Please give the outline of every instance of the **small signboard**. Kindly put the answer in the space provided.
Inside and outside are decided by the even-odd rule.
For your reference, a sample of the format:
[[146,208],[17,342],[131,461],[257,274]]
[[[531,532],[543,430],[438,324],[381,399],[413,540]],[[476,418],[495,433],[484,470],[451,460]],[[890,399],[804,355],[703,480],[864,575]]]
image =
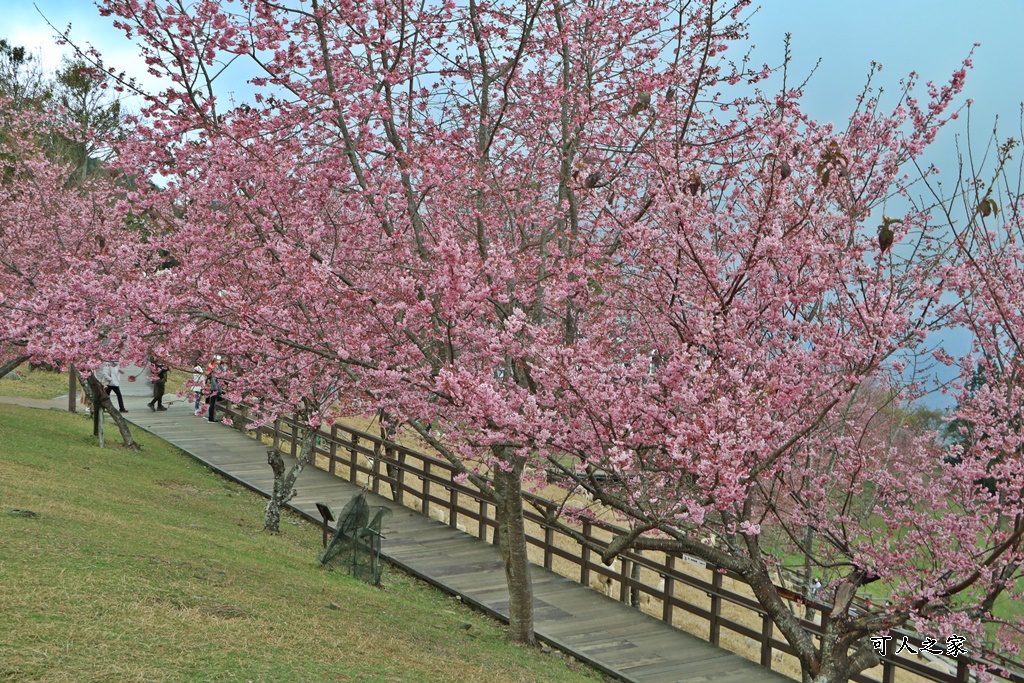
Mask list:
[[681,554],[681,559],[689,563],[704,569],[708,568],[707,567],[707,563],[703,560],[689,555],[684,553],[685,554]]

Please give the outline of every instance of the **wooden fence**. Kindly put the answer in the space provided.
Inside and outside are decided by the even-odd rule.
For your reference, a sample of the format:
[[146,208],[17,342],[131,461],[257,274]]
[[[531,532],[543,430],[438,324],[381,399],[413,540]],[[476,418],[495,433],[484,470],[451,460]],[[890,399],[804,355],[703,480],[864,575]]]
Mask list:
[[[528,543],[539,550],[544,568],[552,569],[558,557],[562,573],[588,587],[594,578],[604,583],[621,602],[638,606],[646,595],[650,605],[660,606],[660,619],[671,625],[677,609],[707,623],[707,641],[720,646],[724,630],[751,639],[759,644],[761,665],[771,668],[775,651],[795,655],[795,650],[775,632],[773,621],[754,599],[723,586],[725,578],[744,584],[742,577],[694,558],[660,554],[655,557],[625,551],[611,568],[601,562],[600,556],[549,525],[535,508],[554,511],[557,503],[525,492]],[[317,466],[357,484],[362,477],[373,492],[429,515],[438,516],[448,524],[493,543],[497,526],[492,506],[475,487],[454,482],[455,469],[447,461],[355,429],[333,424],[329,430],[319,430],[315,452]],[[895,683],[897,670],[918,675],[922,680],[940,683],[967,683],[976,679],[970,669],[985,669],[1001,680],[1024,683],[1024,673],[1007,668],[1015,665],[1007,660],[981,659],[973,651],[970,656],[932,658],[934,666],[893,651],[904,635],[914,651],[921,649],[922,639],[914,634],[893,631],[888,654],[882,659],[880,679],[862,674],[851,679],[857,683]],[[295,456],[300,445],[302,427],[291,419],[281,418],[271,426],[261,426],[249,432],[257,438],[272,437],[275,449]],[[582,521],[582,535],[603,546],[611,534],[622,531],[613,525],[597,521]],[[825,624],[830,606],[805,600],[801,594],[780,588],[784,597],[801,606],[819,611]],[[251,421],[243,408],[231,407],[228,412],[238,430],[247,431]],[[756,628],[726,615],[726,608],[746,610]],[[702,605],[679,595],[686,587],[707,597]],[[812,633],[822,634],[822,625],[802,618],[803,626]],[[707,571],[692,571],[694,565]],[[574,569],[566,574],[566,564]]]

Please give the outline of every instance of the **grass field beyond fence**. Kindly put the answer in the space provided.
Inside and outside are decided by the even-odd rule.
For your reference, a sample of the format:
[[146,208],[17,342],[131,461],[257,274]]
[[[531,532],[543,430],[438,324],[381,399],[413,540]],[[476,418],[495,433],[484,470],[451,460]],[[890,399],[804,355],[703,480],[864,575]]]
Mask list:
[[0,615],[0,681],[67,682],[161,682],[488,681],[600,681],[600,675],[575,663],[506,643],[503,626],[397,571],[387,570],[380,590],[318,566],[319,530],[295,517],[285,517],[281,537],[262,532],[262,499],[226,481],[154,437],[139,431],[142,452],[95,447],[86,417],[0,404]]

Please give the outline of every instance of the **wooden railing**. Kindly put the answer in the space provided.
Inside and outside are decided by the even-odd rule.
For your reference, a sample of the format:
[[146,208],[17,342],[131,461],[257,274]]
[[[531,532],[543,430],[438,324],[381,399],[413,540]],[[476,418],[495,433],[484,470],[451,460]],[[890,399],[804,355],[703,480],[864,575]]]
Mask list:
[[[720,646],[724,630],[758,642],[760,663],[771,669],[775,651],[795,656],[796,652],[784,639],[777,637],[772,620],[755,599],[725,587],[725,578],[744,585],[742,577],[688,556],[623,552],[613,566],[604,565],[597,554],[550,525],[537,509],[554,512],[558,503],[526,492],[525,518],[528,524],[528,544],[538,549],[544,568],[553,569],[557,557],[561,573],[589,587],[597,580],[622,602],[639,606],[647,595],[647,609],[672,626],[678,609],[707,623],[707,641]],[[319,432],[315,452],[317,466],[360,485],[366,484],[373,492],[430,515],[486,541],[495,542],[497,525],[491,504],[475,487],[454,482],[455,468],[446,461],[364,432],[336,424]],[[1009,660],[979,658],[975,652],[957,658],[935,657],[931,665],[892,651],[882,659],[880,679],[862,673],[851,679],[857,683],[894,683],[898,669],[919,676],[922,680],[940,683],[964,683],[975,680],[969,669],[983,668],[1002,680],[1024,683],[1024,675]],[[258,438],[271,437],[277,450],[296,456],[303,428],[291,419],[281,418],[272,425],[248,429],[251,422],[244,409],[233,406],[227,411],[236,427]],[[580,532],[588,539],[602,546],[623,529],[600,521],[582,521]],[[794,604],[816,610],[825,624],[831,607],[808,600],[796,592],[779,587],[780,593]],[[923,641],[915,634],[893,631],[890,650],[906,636],[909,644],[918,651]],[[742,623],[724,614],[729,606],[743,609],[757,627]],[[706,596],[705,604],[697,604],[679,595],[686,587]],[[817,636],[824,632],[821,624],[801,618],[802,625]]]

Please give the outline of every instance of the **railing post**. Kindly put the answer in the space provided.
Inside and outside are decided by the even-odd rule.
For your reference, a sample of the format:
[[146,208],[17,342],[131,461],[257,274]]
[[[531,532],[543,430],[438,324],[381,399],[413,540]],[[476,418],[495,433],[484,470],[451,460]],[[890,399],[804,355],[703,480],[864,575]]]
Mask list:
[[293,458],[297,457],[299,437],[298,436],[299,428],[298,421],[293,415],[291,441],[290,453]]
[[332,423],[330,434],[330,453],[328,469],[330,474],[335,475],[336,471],[337,443],[337,426]]
[[381,457],[374,457],[370,475],[372,480],[371,483],[372,490],[375,494],[379,494],[380,490],[380,475]]
[[392,500],[398,500],[397,487],[398,473],[397,469],[394,445],[391,441],[386,441],[384,447],[384,453],[385,473],[388,478],[388,483]]
[[279,418],[275,418],[273,425],[273,447],[275,451],[279,451],[280,435],[280,422]]
[[406,454],[404,451],[400,451],[398,455],[398,461],[399,465],[397,475],[397,481],[396,502],[402,505],[404,500],[405,480],[405,472]]
[[348,450],[349,454],[349,480],[352,484],[357,482],[357,472],[358,454],[355,448],[358,444],[359,439],[357,435],[352,434],[349,440],[351,445]]
[[762,617],[761,650],[761,656],[760,660],[761,666],[771,669],[772,663],[772,650],[771,641],[774,623],[766,612]]
[[[550,571],[553,567],[553,554],[552,550],[554,545],[554,531],[550,526],[545,523],[544,532],[544,567]],[[548,511],[550,517],[550,507]]]
[[722,575],[716,568],[712,568],[712,580],[713,592],[711,596],[711,614],[709,628],[709,642],[715,645],[719,645],[721,627],[720,622],[722,602],[720,595],[722,584]]
[[449,500],[450,509],[449,516],[449,526],[453,528],[457,528],[458,502],[458,493],[454,486],[454,482],[452,482],[453,486],[449,489],[450,493]]
[[487,522],[488,518],[488,503],[484,500],[479,500],[478,537],[483,541],[487,542],[487,532],[488,526]]
[[[630,588],[630,605],[638,610],[641,606],[641,602],[640,598],[641,594],[640,590],[641,566],[638,562],[634,560],[631,567],[630,577],[632,582]],[[636,551],[637,557],[642,555],[640,551]]]
[[[895,667],[891,661],[883,659],[881,663],[883,667],[882,683],[895,683]],[[959,664],[958,666],[958,676],[959,674]],[[966,683],[966,679],[964,679],[964,683]]]
[[379,488],[376,477],[379,473],[379,469],[378,464],[380,460],[382,448],[380,442],[376,441],[373,444],[372,474],[372,485],[374,493],[379,493]]
[[669,625],[672,625],[673,613],[674,606],[672,600],[675,580],[673,575],[675,568],[675,557],[671,555],[666,555],[665,562],[666,571],[663,576],[664,584],[662,599],[663,603],[662,620]]
[[424,468],[423,485],[422,514],[423,514],[429,517],[429,512],[430,482],[429,477],[431,473],[431,463],[428,461],[424,461]]
[[[580,584],[589,588],[590,564],[590,559],[591,551],[589,547],[585,545],[581,545],[581,573]],[[590,540],[592,532],[592,526],[589,520],[584,519],[582,525],[582,534],[585,539]]]
[[629,604],[629,578],[631,575],[632,560],[620,555],[620,579],[619,602],[625,604]]

